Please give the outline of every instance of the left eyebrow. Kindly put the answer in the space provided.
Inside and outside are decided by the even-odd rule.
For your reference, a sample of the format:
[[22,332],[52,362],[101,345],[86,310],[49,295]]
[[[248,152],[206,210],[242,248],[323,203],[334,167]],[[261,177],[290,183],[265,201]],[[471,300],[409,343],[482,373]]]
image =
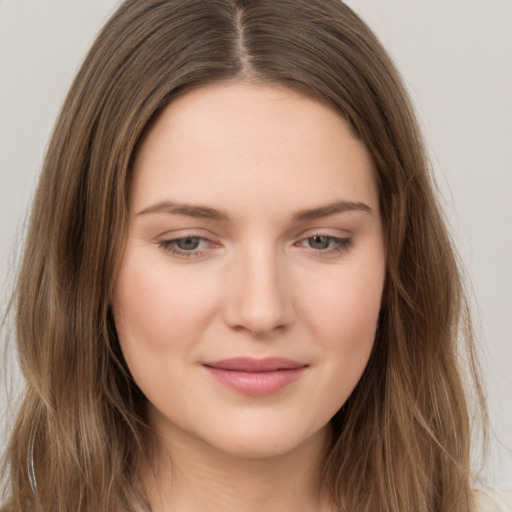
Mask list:
[[338,201],[321,207],[310,209],[301,210],[293,216],[293,221],[297,222],[317,219],[340,213],[351,211],[361,211],[369,214],[373,214],[372,209],[367,204],[360,202],[342,201]]

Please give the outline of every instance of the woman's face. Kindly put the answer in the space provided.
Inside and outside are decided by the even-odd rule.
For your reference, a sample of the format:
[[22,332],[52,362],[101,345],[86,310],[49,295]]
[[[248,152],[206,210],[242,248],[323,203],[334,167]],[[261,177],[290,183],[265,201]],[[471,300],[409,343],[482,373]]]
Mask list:
[[323,438],[329,421],[345,402],[360,378],[372,349],[381,302],[385,270],[384,245],[377,190],[372,175],[372,164],[366,149],[336,112],[289,89],[239,83],[208,85],[188,93],[167,106],[145,138],[136,157],[131,192],[131,225],[115,289],[114,306],[116,325],[124,357],[136,383],[148,399],[150,419],[164,437],[184,436],[231,455],[259,457],[289,452],[314,437]]

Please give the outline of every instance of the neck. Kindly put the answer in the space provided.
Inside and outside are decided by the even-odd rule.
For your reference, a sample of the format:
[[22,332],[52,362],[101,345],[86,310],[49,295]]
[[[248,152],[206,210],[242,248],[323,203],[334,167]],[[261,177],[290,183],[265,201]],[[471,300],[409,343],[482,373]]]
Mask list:
[[176,431],[162,440],[152,467],[144,471],[143,481],[147,492],[152,512],[194,512],[198,511],[249,512],[257,511],[276,512],[292,511],[296,512],[331,511],[330,500],[320,483],[321,463],[329,432],[324,429],[291,452],[267,457],[239,457],[221,452],[199,440],[191,438],[181,431]]

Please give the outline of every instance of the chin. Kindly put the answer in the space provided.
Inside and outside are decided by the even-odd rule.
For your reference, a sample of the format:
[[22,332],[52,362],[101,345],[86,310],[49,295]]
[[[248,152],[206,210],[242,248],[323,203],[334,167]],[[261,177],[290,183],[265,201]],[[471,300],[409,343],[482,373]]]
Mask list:
[[240,431],[228,430],[225,436],[221,435],[214,439],[207,440],[208,444],[213,448],[229,456],[244,459],[262,459],[278,457],[304,450],[321,450],[325,445],[329,429],[328,425],[312,433],[297,430],[293,431],[289,429],[270,427],[265,429],[261,428],[247,429]]

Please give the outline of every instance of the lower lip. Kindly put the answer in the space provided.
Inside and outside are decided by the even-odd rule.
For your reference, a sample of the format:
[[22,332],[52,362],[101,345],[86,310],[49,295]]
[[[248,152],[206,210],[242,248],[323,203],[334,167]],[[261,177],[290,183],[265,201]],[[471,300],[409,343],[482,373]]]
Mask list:
[[260,372],[247,372],[235,370],[228,370],[204,366],[216,380],[222,384],[238,392],[249,395],[260,396],[272,394],[277,392],[286,387],[298,379],[306,369],[306,366],[297,368]]

